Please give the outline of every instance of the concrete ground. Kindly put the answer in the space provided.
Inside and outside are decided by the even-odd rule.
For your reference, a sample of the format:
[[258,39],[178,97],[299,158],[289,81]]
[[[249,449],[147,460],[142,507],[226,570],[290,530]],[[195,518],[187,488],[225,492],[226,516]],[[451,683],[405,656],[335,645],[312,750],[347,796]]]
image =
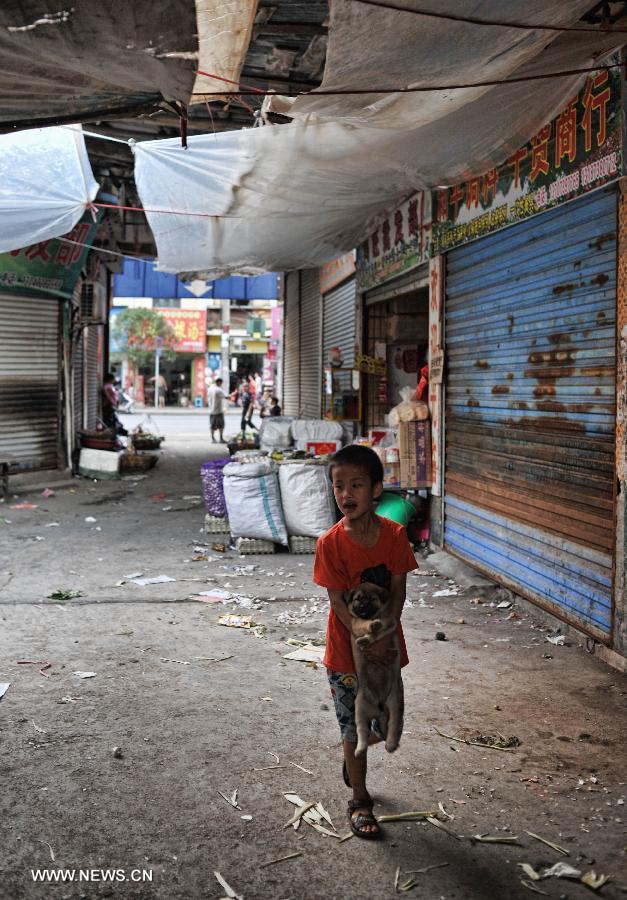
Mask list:
[[[552,877],[535,882],[518,864],[529,863],[536,871],[559,862],[613,877],[598,893],[609,900],[627,892],[625,857],[625,678],[575,645],[555,646],[540,618],[514,605],[493,585],[467,573],[452,583],[424,559],[419,574],[410,576],[404,622],[411,662],[405,671],[406,725],[400,750],[389,756],[380,746],[370,750],[370,783],[378,815],[432,809],[449,831],[428,822],[387,823],[384,842],[323,836],[308,825],[284,828],[296,808],[283,796],[287,791],[324,806],[340,836],[349,834],[339,738],[323,668],[284,658],[294,648],[287,640],[323,639],[327,606],[322,591],[311,584],[312,557],[286,554],[241,558],[233,551],[216,553],[202,530],[198,464],[221,450],[207,444],[205,426],[178,428],[179,417],[158,419],[168,434],[161,463],[146,479],[98,482],[81,479],[45,499],[37,489],[0,505],[0,682],[12,683],[0,703],[2,754],[0,899],[121,897],[190,900],[226,897],[215,871],[245,900],[356,900],[394,897],[397,868],[400,887],[415,881],[407,895],[433,900],[530,900],[534,892],[555,898],[586,898],[592,891],[579,881]],[[522,744],[509,752],[468,745],[437,734],[454,736],[515,735]],[[33,880],[33,871],[89,870],[90,881],[47,885]],[[216,586],[245,599],[224,605],[186,599]],[[248,613],[260,627],[252,630],[223,627],[216,621],[222,612]],[[136,573],[174,577],[174,582],[140,588],[124,577]],[[60,588],[81,591],[79,598],[59,602],[48,596]],[[560,844],[570,855],[562,855],[527,832]],[[153,881],[133,882],[135,869],[149,871]],[[476,841],[476,834],[506,839],[507,844]],[[10,509],[26,501],[37,508]]]

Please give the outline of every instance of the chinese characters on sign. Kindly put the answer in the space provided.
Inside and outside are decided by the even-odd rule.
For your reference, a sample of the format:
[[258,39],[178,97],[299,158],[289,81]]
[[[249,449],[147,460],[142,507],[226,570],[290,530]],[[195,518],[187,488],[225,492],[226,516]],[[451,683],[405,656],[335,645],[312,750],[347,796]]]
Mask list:
[[441,253],[479,237],[520,221],[609,182],[622,174],[621,125],[620,102],[620,69],[611,69],[592,74],[580,92],[570,100],[555,119],[541,128],[528,143],[512,154],[504,164],[487,172],[481,177],[434,192],[433,255]]
[[0,255],[0,292],[7,291],[22,293],[48,293],[59,296],[71,297],[89,250],[88,246],[93,240],[103,215],[101,210],[95,223],[90,212],[68,233],[61,238],[50,239]]
[[320,283],[320,291],[323,295],[355,273],[355,250],[337,258],[321,266],[319,271]]
[[204,353],[207,347],[206,330],[206,310],[158,309],[159,314],[164,318],[173,329],[176,339],[172,349],[178,352]]
[[431,243],[431,201],[429,192],[419,192],[400,205],[372,234],[369,238],[357,251],[357,281],[359,290],[367,290],[372,287],[413,268],[427,261],[430,255]]

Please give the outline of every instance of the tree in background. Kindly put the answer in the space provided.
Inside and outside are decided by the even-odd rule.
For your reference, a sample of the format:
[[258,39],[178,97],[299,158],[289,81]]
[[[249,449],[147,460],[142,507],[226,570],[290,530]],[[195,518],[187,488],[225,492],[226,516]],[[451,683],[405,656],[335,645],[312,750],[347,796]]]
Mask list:
[[154,354],[160,340],[163,358],[169,360],[175,357],[174,348],[178,340],[172,328],[163,316],[151,309],[135,308],[127,308],[116,316],[113,328],[113,338],[118,347],[119,352],[126,355],[136,368],[150,365],[154,359]]

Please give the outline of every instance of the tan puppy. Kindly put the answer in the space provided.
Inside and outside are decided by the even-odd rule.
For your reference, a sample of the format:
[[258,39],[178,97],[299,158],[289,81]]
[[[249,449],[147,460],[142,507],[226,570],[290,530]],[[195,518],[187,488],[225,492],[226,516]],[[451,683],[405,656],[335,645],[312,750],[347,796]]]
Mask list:
[[[380,586],[366,582],[347,593],[345,597],[348,609],[352,617],[351,642],[358,683],[358,690],[355,703],[355,718],[358,741],[355,753],[356,757],[367,750],[371,719],[377,719],[385,740],[386,751],[392,752],[398,748],[402,731],[404,705],[398,639],[396,635],[397,621],[391,615],[389,592]],[[362,651],[373,643],[389,634],[394,634],[393,642],[394,658],[389,664],[371,663]]]

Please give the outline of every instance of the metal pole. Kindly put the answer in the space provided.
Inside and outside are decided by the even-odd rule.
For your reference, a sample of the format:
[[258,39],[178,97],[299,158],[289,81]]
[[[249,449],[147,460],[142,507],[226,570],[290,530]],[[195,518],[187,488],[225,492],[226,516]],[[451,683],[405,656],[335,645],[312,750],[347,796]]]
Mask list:
[[154,405],[157,409],[159,406],[159,383],[160,365],[159,361],[160,353],[160,348],[157,347],[155,353],[155,378],[154,401]]

